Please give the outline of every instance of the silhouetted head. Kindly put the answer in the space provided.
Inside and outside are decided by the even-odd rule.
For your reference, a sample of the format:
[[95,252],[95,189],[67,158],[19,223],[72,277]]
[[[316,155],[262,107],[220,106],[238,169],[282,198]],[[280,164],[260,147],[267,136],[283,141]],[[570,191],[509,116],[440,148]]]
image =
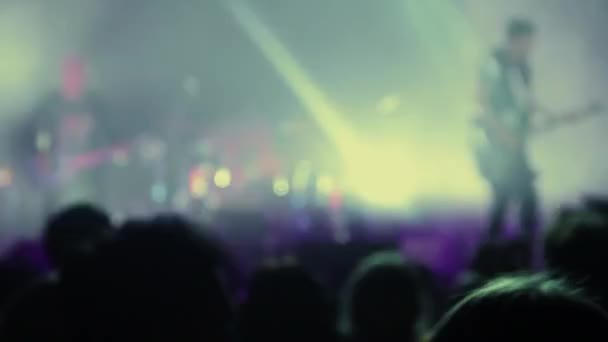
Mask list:
[[506,28],[507,48],[511,57],[515,59],[518,62],[527,62],[533,46],[534,37],[536,30],[534,23],[528,19],[522,18],[514,18],[509,21]]
[[608,197],[604,196],[590,196],[585,199],[585,207],[590,210],[594,212],[599,214],[608,219]]
[[126,223],[112,241],[100,247],[88,270],[66,276],[76,291],[71,291],[73,308],[87,313],[81,315],[86,328],[86,339],[96,341],[134,341],[157,340],[192,341],[224,341],[228,336],[232,318],[230,305],[222,283],[222,256],[216,244],[201,236],[194,225],[178,217],[166,217],[148,221]]
[[111,235],[112,231],[112,225],[109,216],[103,211],[91,205],[86,204],[82,204],[67,208],[51,216],[48,220],[45,227],[43,239],[45,249],[50,260],[54,267],[61,269],[68,264],[76,261],[86,255],[92,253],[97,245]]
[[416,329],[421,313],[421,294],[415,270],[399,254],[388,252],[374,255],[364,260],[354,272],[349,280],[344,295],[345,313],[348,327],[346,327],[357,341],[413,341],[416,337]]
[[605,266],[608,259],[608,222],[604,216],[593,212],[579,211],[578,213],[560,217],[547,234],[545,241],[545,256],[548,267],[564,276],[585,287],[590,294],[600,299],[604,308],[608,308],[608,271]]
[[608,337],[608,319],[600,308],[561,281],[548,279],[544,276],[540,276],[500,278],[494,281],[470,295],[449,312],[438,325],[431,339],[432,342],[443,342],[464,341],[468,342],[509,341],[606,341]]
[[244,341],[328,341],[333,338],[334,326],[333,311],[321,285],[306,270],[294,263],[282,263],[270,263],[259,269],[252,278],[247,299],[241,309],[239,329]]

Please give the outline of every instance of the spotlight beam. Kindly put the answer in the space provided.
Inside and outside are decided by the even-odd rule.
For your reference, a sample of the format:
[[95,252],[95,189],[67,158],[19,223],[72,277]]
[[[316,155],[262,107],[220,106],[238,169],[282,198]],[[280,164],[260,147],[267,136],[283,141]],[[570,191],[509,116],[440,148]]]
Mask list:
[[294,93],[306,108],[313,119],[338,148],[343,157],[347,156],[357,144],[356,133],[342,114],[334,106],[283,43],[246,3],[240,0],[228,0],[224,2],[238,24],[272,65],[287,85]]
[[337,147],[342,159],[345,169],[344,178],[341,183],[347,186],[348,190],[363,198],[371,204],[385,206],[400,206],[412,190],[411,184],[403,182],[403,168],[410,168],[399,156],[399,152],[372,144],[367,144],[360,140],[356,132],[341,112],[334,107],[330,101],[271,29],[263,23],[253,10],[243,0],[227,0],[226,5],[238,24],[268,60],[290,88],[308,110],[314,120]]

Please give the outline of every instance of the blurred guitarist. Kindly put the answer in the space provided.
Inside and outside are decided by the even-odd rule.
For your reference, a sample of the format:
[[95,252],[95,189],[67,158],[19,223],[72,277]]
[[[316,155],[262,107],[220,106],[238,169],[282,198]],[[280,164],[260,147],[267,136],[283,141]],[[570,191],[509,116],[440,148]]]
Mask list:
[[54,211],[57,207],[73,201],[97,199],[103,197],[99,194],[103,190],[101,169],[91,170],[94,174],[89,173],[85,177],[80,171],[85,168],[79,165],[91,162],[85,158],[78,158],[97,146],[104,146],[107,137],[100,121],[100,103],[86,91],[87,86],[84,63],[77,56],[66,60],[63,65],[61,91],[54,92],[37,106],[23,127],[18,133],[19,146],[18,153],[29,180],[37,191],[40,191],[44,201],[45,211]]
[[502,233],[506,214],[510,205],[515,204],[520,205],[520,221],[523,237],[527,241],[532,241],[538,222],[538,204],[535,186],[535,175],[529,163],[527,145],[533,113],[536,111],[532,86],[532,72],[529,59],[533,45],[535,30],[534,23],[525,19],[511,19],[506,28],[506,42],[494,51],[482,69],[480,80],[480,103],[483,111],[478,123],[484,127],[489,148],[485,151],[487,160],[480,160],[480,170],[490,185],[493,196],[493,202],[489,216],[489,239],[499,238]]

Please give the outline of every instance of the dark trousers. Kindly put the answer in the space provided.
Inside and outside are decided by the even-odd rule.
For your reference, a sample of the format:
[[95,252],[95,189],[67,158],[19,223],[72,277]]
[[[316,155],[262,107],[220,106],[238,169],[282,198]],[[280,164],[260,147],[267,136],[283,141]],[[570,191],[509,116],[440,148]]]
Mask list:
[[509,175],[500,179],[489,179],[493,197],[493,202],[490,209],[488,233],[490,239],[496,239],[500,238],[504,231],[506,216],[508,211],[512,205],[518,206],[519,212],[519,221],[521,232],[521,236],[524,241],[533,242],[539,222],[538,215],[538,199],[535,187],[535,176],[530,167],[527,158],[521,158],[518,162],[512,163],[508,170],[504,174]]

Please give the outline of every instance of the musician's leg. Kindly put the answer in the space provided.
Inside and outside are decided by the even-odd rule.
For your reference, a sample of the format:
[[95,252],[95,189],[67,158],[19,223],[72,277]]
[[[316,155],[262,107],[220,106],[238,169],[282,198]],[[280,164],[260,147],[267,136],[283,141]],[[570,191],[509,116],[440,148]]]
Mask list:
[[519,199],[521,204],[520,211],[520,222],[522,233],[522,238],[531,243],[533,243],[536,236],[536,230],[539,223],[538,220],[538,199],[535,184],[535,174],[530,165],[528,157],[524,155],[521,161],[518,173],[518,187]]
[[540,256],[536,252],[536,235],[539,222],[538,215],[538,199],[535,187],[535,175],[529,165],[527,158],[524,158],[518,176],[517,188],[520,205],[520,218],[521,240],[527,247],[525,252],[529,254],[526,257],[530,263],[529,266],[534,265]]
[[536,234],[539,223],[538,212],[538,197],[533,183],[529,182],[522,190],[520,221],[523,237],[526,241],[533,242],[536,237]]
[[498,239],[502,235],[504,227],[504,223],[506,212],[508,208],[509,196],[507,191],[502,186],[492,185],[493,196],[493,200],[490,211],[488,236],[492,240]]

